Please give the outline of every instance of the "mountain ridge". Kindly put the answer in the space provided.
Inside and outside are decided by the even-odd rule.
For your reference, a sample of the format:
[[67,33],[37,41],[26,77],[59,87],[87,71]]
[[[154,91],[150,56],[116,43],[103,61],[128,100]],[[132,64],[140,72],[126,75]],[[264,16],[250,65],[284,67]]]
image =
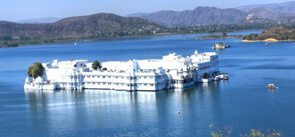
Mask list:
[[203,7],[199,6],[192,10],[175,11],[169,10],[165,10],[145,15],[138,16],[138,17],[150,20],[161,25],[168,26],[166,27],[189,26],[200,25],[200,24],[204,25],[221,24],[228,24],[237,23],[248,15],[244,12],[236,9],[230,8],[226,9],[222,9],[214,7]]
[[236,8],[243,11],[245,10],[253,8],[259,8],[271,10],[275,11],[286,12],[291,12],[295,13],[295,1],[288,1],[290,2],[276,3],[263,4],[259,4],[247,5],[238,7]]
[[63,19],[58,21],[54,23],[42,24],[23,24],[11,22],[4,21],[0,21],[0,36],[7,35],[15,37],[35,37],[58,38],[69,38],[92,37],[113,37],[120,36],[147,35],[154,32],[164,29],[164,27],[147,20],[139,18],[133,17],[129,17],[125,18],[114,14],[108,13],[100,13],[92,15],[72,17]]

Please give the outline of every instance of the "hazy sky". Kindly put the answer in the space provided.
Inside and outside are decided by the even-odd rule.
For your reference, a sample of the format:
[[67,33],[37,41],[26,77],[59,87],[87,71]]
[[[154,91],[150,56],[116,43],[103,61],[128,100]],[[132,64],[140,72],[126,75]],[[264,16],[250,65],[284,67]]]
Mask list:
[[251,4],[278,3],[285,2],[291,0],[144,0],[81,0],[0,0],[0,20],[14,21],[18,21],[26,19],[42,18],[51,17],[58,17],[60,18],[73,16],[86,15],[103,12],[112,13],[124,16],[132,13],[141,12],[153,12],[161,10],[174,10],[178,11],[190,9],[191,10],[198,6],[212,6],[222,8],[234,8],[240,6]]

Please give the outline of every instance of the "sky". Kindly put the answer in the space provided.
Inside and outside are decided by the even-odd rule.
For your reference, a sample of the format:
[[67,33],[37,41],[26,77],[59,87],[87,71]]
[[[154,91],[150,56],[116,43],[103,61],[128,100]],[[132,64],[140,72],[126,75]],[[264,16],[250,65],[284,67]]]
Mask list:
[[67,17],[76,16],[88,15],[98,13],[112,13],[123,16],[134,13],[143,12],[149,13],[158,11],[163,10],[173,10],[177,11],[186,10],[192,10],[198,6],[206,6],[222,8],[233,8],[245,5],[256,4],[277,3],[286,2],[292,0],[0,0],[0,20],[11,21],[19,21],[29,19],[34,19],[52,17],[63,18]]

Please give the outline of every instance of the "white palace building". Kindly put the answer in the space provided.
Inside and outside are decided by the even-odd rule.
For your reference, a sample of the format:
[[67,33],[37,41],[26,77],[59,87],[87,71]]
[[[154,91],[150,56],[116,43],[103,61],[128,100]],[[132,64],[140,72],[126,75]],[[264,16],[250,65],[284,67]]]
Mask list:
[[128,61],[117,61],[103,62],[101,63],[103,70],[96,70],[92,69],[92,64],[85,60],[61,61],[55,60],[51,63],[42,63],[44,70],[44,75],[35,79],[28,77],[26,78],[24,88],[27,90],[43,90],[66,89],[72,90],[91,89],[105,89],[129,91],[154,91],[172,88],[182,88],[191,86],[198,82],[209,82],[214,80],[218,80],[225,77],[225,76],[219,73],[218,66],[218,55],[214,52],[210,52],[198,53],[196,50],[195,53],[189,57],[183,57],[174,53],[165,56],[161,59],[132,60]]

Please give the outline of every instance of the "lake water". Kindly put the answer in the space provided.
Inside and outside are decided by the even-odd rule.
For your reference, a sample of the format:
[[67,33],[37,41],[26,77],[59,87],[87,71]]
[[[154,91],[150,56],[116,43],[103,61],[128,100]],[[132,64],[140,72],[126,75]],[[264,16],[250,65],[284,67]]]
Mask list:
[[[213,123],[218,128],[233,126],[232,137],[241,134],[249,134],[252,128],[263,132],[274,129],[287,137],[295,136],[295,45],[291,42],[269,43],[269,47],[262,43],[241,43],[241,39],[193,40],[193,38],[202,36],[207,34],[195,34],[193,35],[178,35],[147,37],[141,40],[124,40],[110,41],[78,42],[77,46],[71,44],[57,44],[37,46],[24,46],[16,48],[10,48],[0,49],[0,136],[7,136],[138,136],[198,136],[203,137],[210,136],[213,129],[208,126]],[[42,92],[24,92],[23,88],[27,67],[37,61],[44,62],[50,62],[54,59],[64,60],[81,59],[108,61],[153,58],[157,59],[172,52],[186,56],[193,54],[195,48],[200,52],[214,51],[210,48],[217,42],[224,42],[232,47],[222,51],[216,51],[219,56],[219,66],[221,72],[229,72],[229,81],[220,81],[207,84],[198,84],[191,88],[180,90],[167,90],[156,92],[131,92],[104,90],[66,91]],[[269,90],[264,88],[269,83],[273,83],[279,86],[279,90]],[[248,34],[253,32],[237,32],[228,34]],[[176,114],[178,109],[181,114]]]

